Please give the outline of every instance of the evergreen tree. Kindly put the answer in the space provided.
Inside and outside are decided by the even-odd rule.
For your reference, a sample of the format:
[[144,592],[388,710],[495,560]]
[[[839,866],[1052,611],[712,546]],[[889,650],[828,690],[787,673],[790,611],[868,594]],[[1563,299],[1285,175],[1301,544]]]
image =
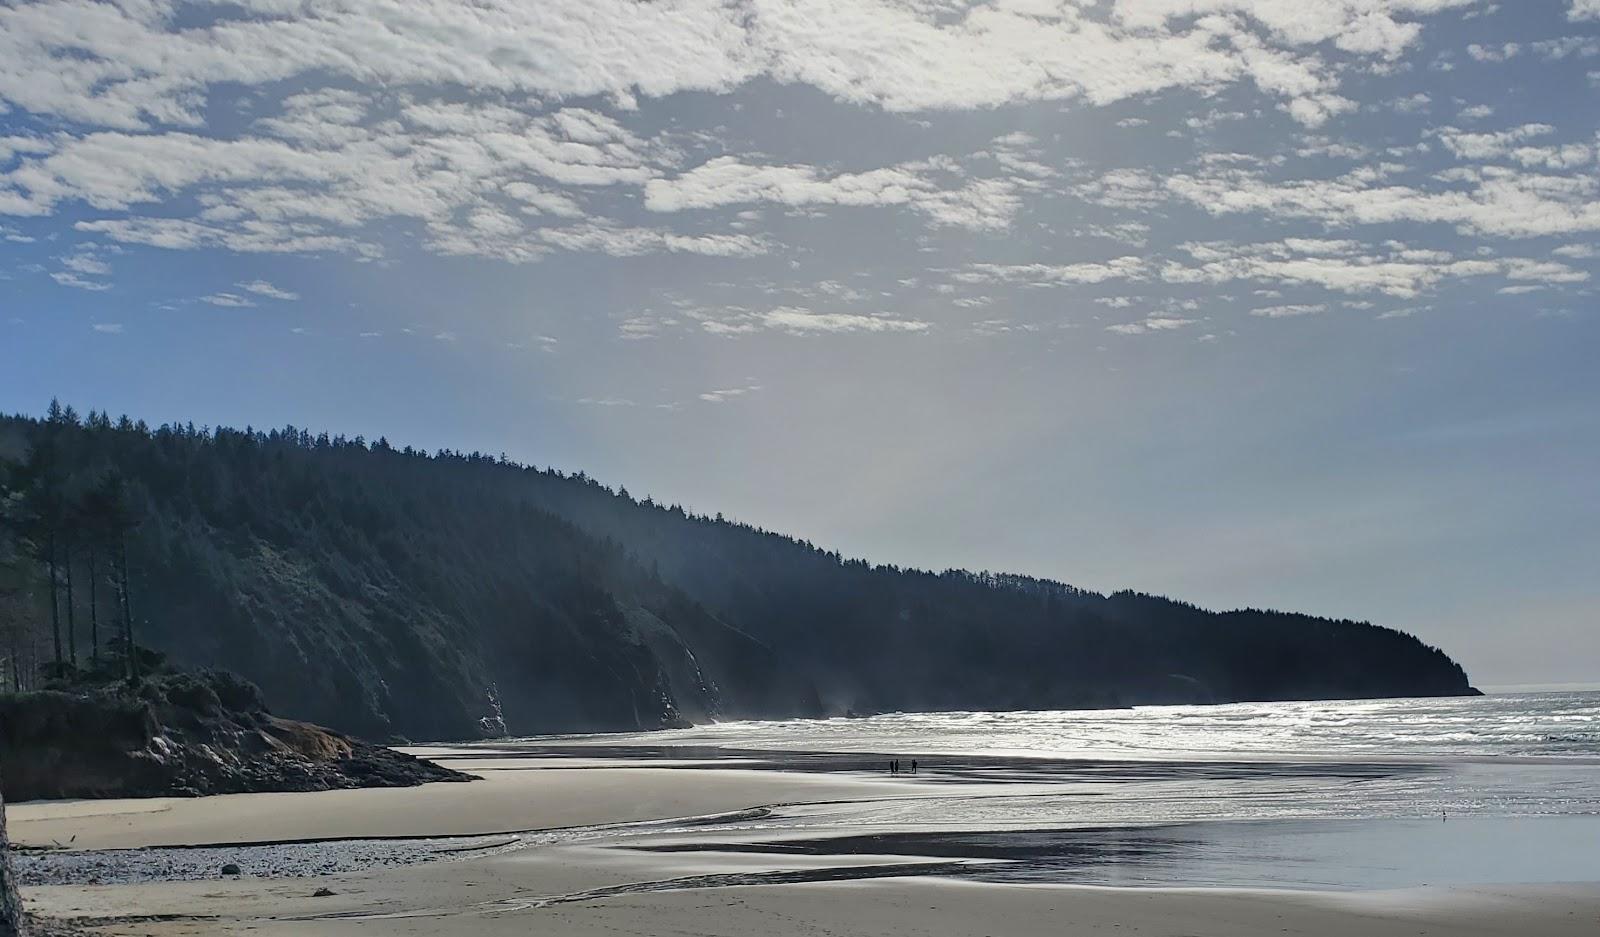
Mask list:
[[[31,557],[45,569],[47,576],[52,641],[54,650],[53,669],[58,675],[68,672],[61,623],[60,595],[61,549],[68,520],[69,507],[65,491],[65,473],[56,456],[53,431],[64,417],[58,417],[47,424],[48,433],[34,445],[20,472],[22,499],[15,520],[24,548]],[[58,408],[53,400],[52,409]]]
[[132,680],[139,676],[139,663],[135,639],[132,595],[128,558],[128,539],[138,522],[125,478],[115,470],[105,474],[87,497],[105,548],[110,559],[119,620],[119,644],[122,650],[125,675]]
[[[12,658],[52,634],[65,671],[57,582],[68,535],[89,585],[90,657],[110,646],[129,678],[142,670],[136,639],[187,664],[231,668],[256,681],[283,712],[370,736],[457,737],[474,733],[485,715],[483,687],[495,685],[510,732],[648,727],[707,717],[778,717],[842,711],[1061,708],[1142,703],[1467,693],[1466,675],[1446,654],[1399,632],[1365,623],[1253,610],[1215,613],[1160,597],[1127,593],[1103,595],[1056,582],[997,573],[935,572],[875,564],[716,514],[691,511],[574,473],[518,465],[500,457],[441,450],[434,454],[291,427],[266,432],[74,418],[57,403],[48,419],[0,418],[0,451],[27,455],[10,473],[27,572],[21,611],[33,621]],[[76,532],[61,520],[62,501],[75,504]],[[99,609],[99,584],[111,585],[109,608]]]
[[[98,669],[101,644],[99,625],[99,610],[100,560],[110,541],[108,526],[116,509],[114,501],[115,495],[108,487],[106,478],[102,478],[99,482],[89,488],[77,499],[75,513],[83,541],[88,576],[90,628],[90,658],[94,668]],[[97,429],[110,429],[109,421],[102,416],[102,422],[90,422]]]

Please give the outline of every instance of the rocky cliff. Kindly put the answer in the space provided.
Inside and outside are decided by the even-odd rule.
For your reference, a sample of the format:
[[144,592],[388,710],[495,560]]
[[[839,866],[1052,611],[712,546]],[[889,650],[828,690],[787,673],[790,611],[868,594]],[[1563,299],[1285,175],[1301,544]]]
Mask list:
[[225,672],[167,673],[130,686],[121,684],[0,696],[0,763],[4,763],[4,798],[13,801],[59,798],[175,796],[272,791],[308,791],[341,788],[410,786],[430,781],[466,781],[471,777],[390,749],[365,743],[316,725],[280,718],[268,712],[254,686]]

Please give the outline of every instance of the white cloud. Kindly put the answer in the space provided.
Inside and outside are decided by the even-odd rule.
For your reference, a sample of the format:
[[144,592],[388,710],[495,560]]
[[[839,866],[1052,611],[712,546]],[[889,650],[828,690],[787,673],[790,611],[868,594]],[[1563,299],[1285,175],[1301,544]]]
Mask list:
[[103,281],[89,280],[71,271],[59,271],[50,274],[53,280],[61,285],[91,291],[105,291],[110,289],[111,285]]
[[939,223],[984,229],[1005,227],[1019,204],[1011,183],[1001,180],[980,180],[965,186],[942,188],[936,176],[960,176],[954,163],[948,160],[922,161],[852,173],[827,174],[815,167],[795,165],[753,165],[731,155],[713,159],[676,177],[652,179],[645,184],[645,206],[655,212],[670,212],[766,202],[795,206],[822,205],[857,206],[905,206],[923,212]]
[[1045,150],[1034,135],[1021,131],[1015,131],[996,138],[991,142],[994,149],[974,155],[988,157],[1013,174],[1012,182],[1030,188],[1044,188],[1038,180],[1052,179],[1061,175],[1058,169],[1040,161],[1045,155]]
[[187,23],[166,3],[91,4],[82,0],[42,0],[0,10],[0,96],[31,112],[112,128],[201,124],[206,90],[219,84],[268,85],[311,74],[393,87],[454,86],[475,94],[561,98],[606,95],[625,111],[637,106],[637,96],[659,97],[682,91],[727,91],[758,77],[811,85],[841,100],[899,111],[988,107],[1021,101],[1081,99],[1099,105],[1181,86],[1206,90],[1247,81],[1311,121],[1326,113],[1338,78],[1321,51],[1329,43],[1342,54],[1391,60],[1414,42],[1422,29],[1415,16],[1470,5],[1474,0],[1348,0],[1319,6],[1314,15],[1288,0],[1163,0],[1115,4],[1106,18],[1088,15],[1075,4],[1048,8],[995,2],[942,10],[917,0],[684,0],[669,4],[640,4],[619,0],[484,0],[470,5],[427,0],[344,0],[334,5],[252,0],[208,10],[216,19]]
[[619,324],[619,337],[625,340],[642,340],[656,337],[664,325],[675,324],[671,321],[665,321],[649,315],[628,317]]
[[1072,190],[1078,197],[1094,204],[1109,208],[1138,210],[1151,208],[1160,203],[1164,197],[1160,189],[1160,182],[1154,174],[1142,170],[1121,168],[1110,170],[1074,186]]
[[1309,136],[1295,152],[1297,156],[1304,158],[1318,156],[1355,160],[1365,160],[1371,156],[1370,148],[1347,140],[1335,140],[1318,136]]
[[238,288],[251,293],[269,298],[287,301],[299,300],[299,294],[279,288],[264,280],[257,280],[235,284]]
[[1527,141],[1541,139],[1556,132],[1556,128],[1546,124],[1532,123],[1502,131],[1481,133],[1464,132],[1452,127],[1442,128],[1437,134],[1448,150],[1460,158],[1479,161],[1494,160],[1509,160],[1531,168],[1566,170],[1585,166],[1595,160],[1595,148],[1586,143],[1574,143],[1530,146]]
[[93,323],[92,330],[99,333],[108,334],[121,334],[125,331],[124,326],[120,323]]
[[953,280],[968,283],[1015,282],[1038,286],[1051,286],[1071,284],[1092,284],[1115,280],[1134,280],[1143,278],[1148,269],[1144,259],[1133,254],[1102,262],[1088,262],[1058,265],[1044,264],[1008,264],[976,263],[953,275]]
[[1016,183],[1001,179],[979,179],[959,188],[938,190],[925,197],[913,200],[912,207],[927,214],[935,224],[979,230],[995,230],[1005,228],[1011,221],[1021,204],[1021,198],[1015,194]]
[[92,252],[81,252],[60,258],[62,266],[77,273],[94,276],[110,275],[111,266]]
[[1328,308],[1327,304],[1287,304],[1256,308],[1249,311],[1252,316],[1268,318],[1281,318],[1306,316],[1325,312]]
[[56,0],[0,9],[0,94],[26,110],[109,127],[134,128],[153,122],[198,125],[205,89],[218,84],[262,85],[317,73],[390,86],[454,85],[475,91],[561,96],[616,94],[634,89],[653,96],[687,89],[725,90],[757,74],[758,54],[748,46],[738,12],[716,3],[636,4],[621,0],[576,0],[531,4],[494,0],[473,4],[356,0],[330,4],[305,4],[275,0],[239,0],[233,9],[214,7],[215,23],[180,24],[170,4],[155,2],[108,4]]
[[[975,263],[951,275],[961,283],[1004,283],[1043,287],[1146,280],[1153,276],[1174,285],[1217,285],[1240,281],[1298,287],[1315,287],[1347,294],[1381,293],[1407,299],[1435,289],[1445,281],[1485,277],[1553,284],[1588,283],[1591,274],[1561,263],[1523,258],[1457,258],[1447,251],[1413,247],[1397,242],[1375,245],[1353,239],[1288,238],[1281,241],[1239,245],[1229,242],[1191,242],[1180,246],[1190,262],[1171,257],[1148,259],[1131,255],[1106,262],[1062,265],[1029,264],[1011,265]],[[1136,302],[1129,296],[1097,297],[1094,302],[1114,308],[1127,308]],[[1257,294],[1276,297],[1278,291],[1262,288]]]
[[633,256],[660,251],[729,257],[752,256],[767,252],[768,245],[765,239],[742,234],[681,234],[666,230],[636,227],[620,227],[601,220],[567,228],[541,228],[534,235],[543,243],[569,250],[582,251],[597,251],[616,256]]
[[[532,262],[569,250],[625,257],[654,253],[808,262],[822,252],[814,243],[779,244],[762,230],[791,211],[840,216],[835,206],[902,210],[933,231],[906,248],[934,254],[950,241],[1009,229],[1028,252],[982,246],[943,258],[945,302],[973,306],[1016,287],[1096,286],[1152,294],[1166,282],[1417,296],[1453,279],[1488,278],[1487,289],[1585,281],[1589,274],[1560,264],[1383,246],[1364,225],[1435,225],[1478,237],[1582,236],[1600,230],[1600,186],[1593,139],[1536,123],[1478,133],[1493,112],[1459,104],[1399,82],[1379,87],[1363,106],[1439,114],[1435,127],[1413,142],[1362,137],[1360,122],[1283,135],[1289,119],[1316,127],[1356,107],[1347,96],[1405,68],[1430,16],[1474,0],[1117,0],[1111,3],[974,0],[563,0],[445,3],[440,0],[252,0],[204,5],[205,16],[161,0],[42,0],[0,7],[0,105],[45,130],[0,137],[0,215],[69,217],[101,243],[377,258],[408,239],[437,254]],[[892,151],[852,145],[848,163],[832,163],[824,134],[793,151],[767,152],[757,129],[688,128],[650,102],[686,91],[730,92],[765,80],[804,85],[872,114],[915,111],[918,121],[894,119],[895,133],[938,135],[940,112],[1057,100],[1077,109],[1160,96],[1161,128],[1288,140],[1282,147],[1238,153],[1208,151],[1190,134],[1119,166],[1116,151],[1041,121],[946,157],[923,142]],[[618,325],[623,338],[644,338],[674,325],[724,333],[920,333],[933,327],[911,315],[862,315],[882,295],[866,287],[847,295],[776,294],[713,314],[641,312]],[[1187,215],[1239,216],[1282,239],[1272,245],[1216,246],[1168,256],[1161,244],[1194,236]],[[1453,48],[1456,61],[1588,57],[1588,38]],[[66,286],[104,290],[105,260],[75,253],[52,276]],[[299,297],[261,279],[204,298],[234,306]],[[241,119],[206,123],[241,90],[250,103]],[[1159,332],[1184,316],[1155,314],[1124,326]],[[1085,169],[1089,155],[1111,157],[1107,172]],[[1000,284],[980,298],[953,284]],[[965,263],[974,256],[1040,263]]]
[[1431,97],[1425,93],[1419,92],[1396,100],[1390,105],[1399,113],[1417,113],[1427,110],[1431,104]]
[[242,253],[268,252],[281,253],[352,252],[365,256],[378,256],[378,248],[359,240],[339,235],[305,233],[294,225],[258,222],[236,229],[175,218],[137,218],[105,219],[77,222],[74,227],[77,231],[102,234],[118,242],[179,250],[219,247]]
[[102,249],[91,244],[79,244],[71,252],[56,258],[63,269],[50,274],[51,278],[60,285],[91,291],[105,291],[111,289],[111,284],[95,278],[107,276],[112,272],[112,267],[102,256]]
[[1600,19],[1600,0],[1569,0],[1570,4],[1568,15],[1569,20],[1578,21]]
[[1348,294],[1379,293],[1402,298],[1412,298],[1449,280],[1499,276],[1507,280],[1573,284],[1589,281],[1589,273],[1555,262],[1517,258],[1457,260],[1446,252],[1412,249],[1394,242],[1381,248],[1362,247],[1358,253],[1329,251],[1325,245],[1346,243],[1289,239],[1285,242],[1238,245],[1222,241],[1184,245],[1196,263],[1192,266],[1170,259],[1161,270],[1161,279],[1174,284],[1219,284],[1237,281],[1276,283],[1287,286],[1312,286]]
[[[1389,69],[1417,42],[1427,17],[1474,0],[1340,0],[1308,9],[1292,0],[1126,0],[1112,4],[907,0],[562,0],[447,3],[440,0],[250,0],[204,5],[204,16],[163,0],[38,0],[0,7],[0,106],[33,116],[52,132],[0,137],[0,214],[50,216],[71,205],[89,210],[77,228],[118,242],[169,248],[381,256],[386,241],[414,235],[433,252],[529,263],[559,250],[752,256],[773,247],[742,218],[721,231],[656,230],[608,204],[606,221],[592,206],[605,190],[660,213],[745,205],[905,207],[935,226],[994,232],[1011,225],[1032,193],[1051,194],[1069,160],[1050,159],[1037,137],[1009,133],[961,160],[937,157],[854,171],[718,153],[675,127],[646,139],[630,128],[641,101],[691,91],[726,93],[761,79],[809,86],[842,101],[899,112],[930,112],[1054,100],[1099,106],[1183,88],[1210,98],[1242,85],[1267,98],[1251,116],[1272,120],[1271,105],[1311,127],[1354,109],[1341,84],[1363,65]],[[1072,190],[1098,206],[1151,210],[1168,198],[1159,176],[1128,168],[1098,176]],[[206,126],[210,109],[242,89],[250,106],[239,130]],[[1194,114],[1197,130],[1250,115],[1249,107]],[[1522,165],[1550,167],[1574,154],[1524,155]],[[1399,106],[1420,107],[1427,96],[1414,94]]]
[[1126,335],[1136,335],[1180,329],[1194,323],[1193,319],[1171,316],[1151,316],[1137,322],[1107,325],[1106,330],[1114,333]]
[[794,307],[783,307],[760,314],[759,319],[766,327],[796,334],[857,332],[921,332],[931,327],[928,322],[884,316],[870,316],[840,313],[817,313]]
[[1503,62],[1515,57],[1520,53],[1522,47],[1517,43],[1511,42],[1496,46],[1488,46],[1477,44],[1472,44],[1467,47],[1468,55],[1475,60],[1481,62]]
[[[380,253],[367,228],[392,219],[419,223],[428,246],[441,253],[533,259],[548,249],[533,233],[545,218],[575,218],[583,213],[573,191],[619,184],[638,185],[677,160],[674,150],[636,137],[611,118],[580,107],[528,114],[499,104],[454,103],[393,97],[372,100],[346,91],[330,103],[327,95],[297,95],[283,102],[280,115],[255,122],[256,135],[219,139],[190,132],[57,134],[48,152],[24,157],[16,168],[0,174],[0,213],[48,215],[65,203],[78,201],[101,212],[129,212],[191,196],[200,208],[190,217],[98,218],[83,224],[116,240],[180,249],[223,247],[237,251]],[[352,123],[359,115],[386,107],[395,112],[391,119]]]
[[234,293],[226,292],[218,292],[201,297],[200,301],[219,307],[232,308],[244,308],[253,307],[257,304],[252,300]]
[[697,399],[711,403],[721,403],[734,398],[756,392],[762,389],[760,384],[750,384],[742,386],[719,389],[700,393]]
[[857,333],[923,333],[932,327],[928,322],[889,315],[867,315],[851,313],[817,312],[802,307],[782,306],[767,310],[757,311],[736,307],[717,309],[697,308],[688,310],[689,318],[697,321],[705,332],[718,335],[734,335],[776,330],[791,335],[811,335]]
[[1447,224],[1469,233],[1515,238],[1582,233],[1600,229],[1600,179],[1591,174],[1565,175],[1538,174],[1492,166],[1478,168],[1464,167],[1433,191],[1390,183],[1369,168],[1335,178],[1270,181],[1259,174],[1237,169],[1202,175],[1176,174],[1166,181],[1167,191],[1215,215],[1250,213],[1286,218],[1303,218],[1334,226],[1410,223]]
[[1148,245],[1151,226],[1142,222],[1127,221],[1106,225],[1090,225],[1077,230],[1074,234],[1085,237],[1095,237],[1118,242],[1137,248],[1142,248]]
[[1185,119],[1184,124],[1191,130],[1202,131],[1211,130],[1221,123],[1243,120],[1249,116],[1240,111],[1222,111],[1214,108],[1204,113],[1191,116]]
[[1570,36],[1556,39],[1533,42],[1531,46],[1535,53],[1548,60],[1559,61],[1569,57],[1588,58],[1600,55],[1600,39],[1580,36]]

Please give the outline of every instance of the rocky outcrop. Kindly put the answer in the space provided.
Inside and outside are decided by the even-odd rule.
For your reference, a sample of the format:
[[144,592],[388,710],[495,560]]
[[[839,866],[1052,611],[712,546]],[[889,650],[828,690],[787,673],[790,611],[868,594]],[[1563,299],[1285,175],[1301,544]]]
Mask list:
[[173,796],[272,791],[309,791],[342,788],[412,786],[431,781],[466,781],[472,777],[384,747],[369,744],[313,724],[278,718],[267,711],[255,686],[223,671],[162,674],[131,686],[76,687],[0,697],[0,763],[5,764],[4,798],[13,801],[55,798]]
[[0,793],[0,937],[20,937],[25,926],[24,914],[18,893],[13,869],[5,820],[4,796]]

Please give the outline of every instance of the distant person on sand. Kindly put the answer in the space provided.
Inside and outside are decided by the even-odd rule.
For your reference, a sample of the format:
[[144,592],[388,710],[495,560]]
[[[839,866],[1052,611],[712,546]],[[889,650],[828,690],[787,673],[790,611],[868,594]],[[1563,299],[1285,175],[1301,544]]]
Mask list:
[[918,761],[914,759],[911,762],[911,774],[916,775],[918,768]]

